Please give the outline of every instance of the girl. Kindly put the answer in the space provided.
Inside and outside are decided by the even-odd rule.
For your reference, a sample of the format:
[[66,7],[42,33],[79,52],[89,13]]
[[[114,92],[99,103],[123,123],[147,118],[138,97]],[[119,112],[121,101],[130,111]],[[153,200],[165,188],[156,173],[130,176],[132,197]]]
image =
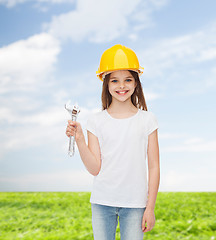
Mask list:
[[[81,158],[85,166],[90,173],[95,176],[90,200],[92,212],[92,223],[94,238],[96,240],[114,240],[119,217],[121,240],[142,240],[144,232],[150,231],[155,226],[155,219],[154,210],[159,184],[160,173],[158,137],[157,133],[158,125],[157,119],[152,112],[148,112],[139,76],[143,71],[139,64],[136,54],[129,48],[118,44],[106,50],[102,55],[97,75],[103,83],[102,94],[102,111],[92,114],[87,122],[88,147],[86,144],[85,139],[80,123],[69,120],[66,131],[67,137],[75,135],[75,140],[77,144]],[[148,155],[148,170],[149,180],[147,185],[146,155]]]

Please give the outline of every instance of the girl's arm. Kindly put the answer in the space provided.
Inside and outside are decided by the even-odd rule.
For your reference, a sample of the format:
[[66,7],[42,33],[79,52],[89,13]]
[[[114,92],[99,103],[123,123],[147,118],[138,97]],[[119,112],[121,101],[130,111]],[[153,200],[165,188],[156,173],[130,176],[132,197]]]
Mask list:
[[160,173],[159,154],[159,150],[158,137],[157,130],[153,131],[148,137],[148,148],[147,152],[148,156],[148,169],[149,173],[148,188],[148,200],[146,208],[154,211],[156,199],[159,186],[160,177]]
[[92,134],[92,133],[88,131],[88,147],[87,144],[86,144],[84,136],[77,140],[77,146],[82,160],[86,168],[92,175],[97,176],[100,170],[101,166],[100,154],[100,150],[99,143],[97,137]]

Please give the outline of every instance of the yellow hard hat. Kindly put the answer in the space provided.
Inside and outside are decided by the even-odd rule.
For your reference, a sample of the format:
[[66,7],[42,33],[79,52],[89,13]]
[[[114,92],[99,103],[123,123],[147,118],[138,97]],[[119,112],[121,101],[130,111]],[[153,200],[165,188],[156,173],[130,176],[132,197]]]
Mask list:
[[103,77],[108,73],[117,70],[132,70],[137,71],[140,75],[144,72],[141,70],[145,69],[139,65],[139,62],[137,57],[134,51],[131,49],[120,44],[118,44],[108,49],[103,53],[101,58],[100,63],[98,70],[96,73],[97,77],[102,81],[103,81]]

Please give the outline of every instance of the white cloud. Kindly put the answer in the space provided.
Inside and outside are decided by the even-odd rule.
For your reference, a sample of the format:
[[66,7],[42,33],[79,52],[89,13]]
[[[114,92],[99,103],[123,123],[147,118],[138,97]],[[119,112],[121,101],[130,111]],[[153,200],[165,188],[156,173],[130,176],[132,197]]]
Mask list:
[[[172,152],[195,152],[199,153],[204,152],[215,152],[216,150],[216,141],[207,141],[204,139],[200,137],[190,137],[188,133],[160,133],[159,135],[159,139],[170,140],[169,143],[169,145],[167,148],[165,145],[161,148],[161,152],[165,153]],[[177,143],[174,143],[174,141],[176,142],[176,140],[178,141]],[[170,142],[173,142],[172,145]]]
[[[67,153],[68,143],[68,138],[65,133],[68,122],[71,118],[68,112],[64,108],[63,103],[62,106],[52,107],[49,106],[43,110],[38,111],[34,111],[24,114],[19,111],[13,111],[6,108],[0,108],[0,122],[6,123],[8,126],[1,130],[0,138],[1,142],[0,155],[1,156],[8,152],[18,150],[23,150],[28,149],[31,147],[46,147],[47,149],[57,147],[56,151],[63,152]],[[91,113],[100,110],[96,109],[91,110],[84,108],[80,106],[81,112],[80,112],[77,120],[81,125],[84,135],[87,141],[87,134],[85,129],[86,121]]]
[[138,58],[140,59],[140,63],[144,68],[145,79],[153,79],[154,85],[160,90],[162,95],[167,96],[175,92],[175,96],[186,96],[203,93],[207,91],[212,91],[212,89],[216,87],[216,73],[215,69],[216,55],[215,38],[216,40],[216,22],[213,22],[201,30],[193,33],[177,37],[168,38],[156,40],[150,43],[149,47],[144,50],[137,51]]
[[[0,0],[0,4],[7,6],[9,8],[16,6],[18,4],[22,4],[26,2],[29,2],[29,0]],[[35,0],[36,2],[41,3],[57,4],[66,3],[72,3],[75,1],[73,0]],[[33,0],[32,1],[33,3]]]
[[186,68],[190,65],[193,70],[192,64],[195,64],[196,71],[200,70],[196,64],[207,61],[214,60],[216,59],[216,50],[215,46],[216,32],[216,22],[213,23],[205,27],[203,30],[182,36],[157,40],[153,42],[151,46],[147,49],[139,52],[139,57],[145,61],[144,65],[146,77],[164,77],[167,70],[173,70],[178,71],[178,69]]
[[17,4],[20,4],[26,2],[26,0],[0,0],[0,4],[5,5],[8,7],[13,7]]
[[[156,9],[160,8],[165,5],[168,1],[151,0],[145,1],[137,0],[133,1],[127,0],[122,0],[118,1],[112,0],[94,0],[90,2],[87,0],[77,0],[77,9],[73,11],[53,17],[51,23],[44,24],[44,29],[56,37],[62,39],[70,39],[73,41],[77,42],[88,39],[91,42],[107,42],[115,39],[130,31],[131,33],[128,38],[136,38],[136,31],[141,28],[148,27],[152,24],[151,20],[151,13]],[[129,22],[129,19],[133,20],[133,24]]]
[[138,35],[133,33],[134,34],[129,34],[128,38],[133,41],[136,41],[138,39]]
[[216,191],[215,183],[216,179],[216,175],[215,174],[210,168],[203,166],[201,167],[203,168],[192,169],[188,169],[192,172],[186,173],[188,172],[182,172],[174,170],[170,170],[166,173],[162,174],[162,178],[161,176],[159,191],[171,191],[173,192],[178,191],[191,192],[208,191]]
[[37,2],[39,2],[44,3],[44,2],[56,4],[69,3],[73,3],[76,1],[74,0],[37,0]]
[[31,174],[27,174],[15,177],[0,177],[0,191],[90,191],[93,181],[93,176],[85,169],[79,170],[75,170],[71,169],[71,170],[60,171],[52,173],[53,172],[41,173]]
[[162,139],[178,139],[186,137],[188,134],[184,133],[178,134],[180,133],[174,134],[176,133],[162,133],[158,136]]
[[206,87],[210,89],[216,86],[216,67],[213,67],[213,68],[209,70],[209,74],[206,76],[205,83]]
[[216,47],[211,47],[208,49],[204,49],[200,51],[200,56],[195,60],[199,62],[205,61],[212,60],[216,58]]
[[[40,173],[32,174],[27,174],[19,176],[0,176],[0,191],[92,191],[93,179],[94,178],[85,168],[80,170],[74,170],[74,169],[55,172]],[[182,191],[196,192],[203,191],[215,191],[215,176],[214,172],[207,167],[203,167],[201,168],[193,169],[193,173],[179,172],[174,170],[170,170],[166,173],[161,172],[161,177],[160,182],[159,191],[173,191],[171,192]]]
[[20,90],[29,91],[34,90],[36,86],[37,86],[47,78],[48,74],[50,74],[54,68],[53,67],[57,60],[57,55],[59,54],[60,50],[59,42],[52,36],[46,33],[43,33],[32,36],[25,40],[21,40],[4,47],[0,48],[0,76],[1,80],[0,87],[0,92],[3,93]]
[[152,0],[148,1],[152,3],[151,4],[154,6],[158,9],[159,9],[168,3],[170,0]]
[[171,146],[167,147],[164,146],[161,150],[164,152],[198,152],[196,153],[203,152],[215,152],[216,150],[216,141],[205,141],[200,138],[193,138],[187,140],[182,143],[178,143],[178,145]]
[[[53,125],[59,124],[61,120],[61,115],[55,115],[56,107],[51,108],[47,111],[45,110],[49,107],[44,104],[44,98],[37,98],[40,93],[45,87],[49,87],[54,84],[52,74],[60,49],[59,42],[52,36],[46,33],[42,33],[30,37],[25,40],[21,40],[13,43],[0,49],[0,93],[2,94],[0,97],[1,104],[0,109],[0,121],[3,127],[0,137],[2,143],[0,151],[1,156],[11,150],[27,148],[33,146],[37,146],[53,139],[53,135],[51,133],[51,129],[46,129],[48,124]],[[57,90],[55,94],[59,94]],[[58,132],[57,128],[54,132]]]
[[149,90],[145,90],[144,96],[145,96],[146,101],[149,101],[147,102],[154,100],[161,98],[162,98],[162,95],[155,92],[155,93]]

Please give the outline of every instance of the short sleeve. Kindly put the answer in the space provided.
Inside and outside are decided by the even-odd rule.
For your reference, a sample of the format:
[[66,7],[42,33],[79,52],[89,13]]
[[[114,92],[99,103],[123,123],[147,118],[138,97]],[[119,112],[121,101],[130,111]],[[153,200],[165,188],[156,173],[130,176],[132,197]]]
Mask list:
[[148,123],[148,135],[150,134],[155,130],[159,128],[158,122],[156,116],[151,112],[149,112],[150,115]]
[[88,119],[86,125],[86,130],[90,131],[91,132],[96,136],[97,136],[96,124],[95,123],[94,119],[95,119],[93,115],[91,115]]

